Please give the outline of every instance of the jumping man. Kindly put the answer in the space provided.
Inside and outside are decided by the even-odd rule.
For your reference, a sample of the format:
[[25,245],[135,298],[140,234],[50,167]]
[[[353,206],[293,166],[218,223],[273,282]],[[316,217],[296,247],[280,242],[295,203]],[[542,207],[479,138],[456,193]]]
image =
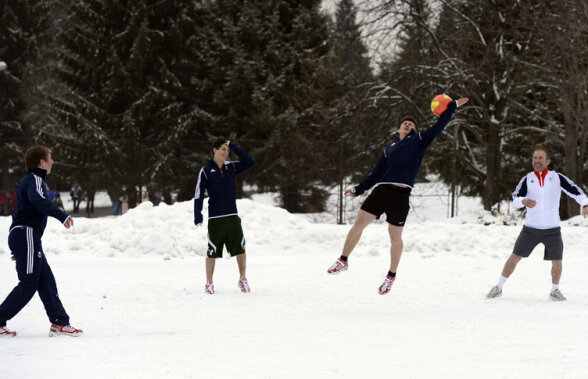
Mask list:
[[449,122],[456,108],[467,103],[469,98],[461,98],[450,103],[435,125],[421,132],[416,132],[416,121],[408,115],[402,119],[398,130],[395,134],[393,143],[386,148],[377,164],[365,180],[358,185],[345,191],[345,195],[355,197],[360,195],[376,184],[376,187],[367,198],[361,207],[355,222],[348,234],[341,255],[327,271],[331,275],[348,269],[348,258],[361,236],[364,229],[383,213],[386,213],[391,244],[390,252],[391,258],[389,270],[384,281],[377,291],[382,295],[387,294],[395,280],[396,274],[403,248],[402,233],[409,210],[409,198],[416,177],[426,150],[437,136],[441,133]]

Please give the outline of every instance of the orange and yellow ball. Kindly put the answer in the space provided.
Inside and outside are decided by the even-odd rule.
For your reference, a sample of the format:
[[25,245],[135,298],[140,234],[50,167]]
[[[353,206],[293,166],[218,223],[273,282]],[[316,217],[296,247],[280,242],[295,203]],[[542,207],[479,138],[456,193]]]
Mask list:
[[440,94],[440,95],[435,96],[431,103],[431,109],[434,114],[438,116],[440,116],[447,108],[449,104],[452,100],[450,97],[444,94]]

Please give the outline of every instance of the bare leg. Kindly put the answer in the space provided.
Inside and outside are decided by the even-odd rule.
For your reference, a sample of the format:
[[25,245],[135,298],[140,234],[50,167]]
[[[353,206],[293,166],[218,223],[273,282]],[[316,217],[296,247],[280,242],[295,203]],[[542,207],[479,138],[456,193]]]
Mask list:
[[376,219],[376,216],[365,211],[360,209],[357,217],[354,224],[348,233],[343,249],[342,255],[346,257],[350,255],[360,238],[364,229],[372,222]]
[[551,276],[552,274],[552,283],[555,284],[559,284],[560,278],[561,278],[562,268],[562,260],[553,260],[552,263]]
[[508,278],[513,272],[516,266],[522,258],[523,257],[512,254],[511,255],[506,262],[503,269],[502,274],[505,278]]
[[246,278],[246,254],[244,253],[236,256],[240,275],[240,279]]
[[207,281],[208,283],[212,283],[213,276],[215,265],[215,258],[206,258],[206,273]]
[[403,248],[403,243],[402,238],[403,227],[391,225],[389,224],[388,228],[389,232],[391,245],[390,250],[391,257],[390,270],[391,272],[395,273],[398,267],[400,259],[402,254]]

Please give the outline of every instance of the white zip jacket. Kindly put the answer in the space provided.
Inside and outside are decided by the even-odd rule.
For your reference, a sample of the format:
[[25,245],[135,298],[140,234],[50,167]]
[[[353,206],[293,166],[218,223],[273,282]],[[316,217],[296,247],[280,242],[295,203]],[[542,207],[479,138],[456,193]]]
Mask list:
[[529,227],[537,229],[546,229],[555,228],[560,225],[559,207],[560,203],[561,191],[563,191],[581,205],[588,205],[588,199],[584,192],[567,177],[554,171],[550,171],[546,169],[541,173],[536,171],[532,171],[522,178],[512,196],[512,203],[515,208],[520,208],[524,207],[522,200],[528,198],[536,201],[536,206],[532,208],[527,207],[527,211],[524,224]]

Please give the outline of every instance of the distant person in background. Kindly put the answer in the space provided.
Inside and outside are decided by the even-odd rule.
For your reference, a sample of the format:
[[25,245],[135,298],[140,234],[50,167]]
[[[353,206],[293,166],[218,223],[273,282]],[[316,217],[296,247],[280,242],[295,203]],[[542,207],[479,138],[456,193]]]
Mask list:
[[5,188],[0,191],[0,215],[8,216],[12,214],[16,200],[16,192],[11,192]]
[[117,197],[117,199],[112,201],[112,215],[119,215],[120,209],[120,201]]
[[7,190],[3,189],[1,190],[0,191],[0,206],[1,214],[4,215],[9,215],[10,206],[9,193]]
[[121,195],[121,191],[118,186],[114,185],[112,185],[108,188],[107,192],[111,200],[112,204],[112,215],[119,215],[121,210],[121,203],[120,199]]
[[455,110],[468,102],[468,98],[462,98],[450,103],[445,111],[441,115],[435,125],[421,132],[416,131],[416,121],[408,115],[402,119],[398,130],[394,135],[394,140],[392,144],[386,147],[380,159],[369,175],[358,185],[345,191],[344,194],[354,197],[361,195],[375,185],[376,187],[363,203],[353,226],[348,233],[341,256],[328,268],[327,273],[332,274],[337,274],[348,269],[348,258],[359,240],[364,229],[371,223],[385,213],[391,245],[390,251],[391,259],[389,269],[384,281],[378,289],[379,294],[383,295],[389,292],[396,278],[396,273],[403,249],[402,233],[409,210],[409,199],[412,188],[423,158],[426,151],[435,138],[441,133],[449,122]]
[[46,189],[47,189],[46,196],[49,201],[59,209],[63,211],[64,211],[63,204],[61,200],[59,192],[50,190],[48,186]]
[[[207,282],[205,286],[205,293],[214,294],[213,276],[215,265],[215,259],[222,258],[224,244],[231,257],[236,257],[240,275],[238,286],[242,292],[251,292],[246,275],[246,263],[245,240],[236,204],[236,176],[254,166],[254,160],[243,150],[233,142],[229,141],[225,138],[219,138],[213,141],[213,159],[210,159],[208,164],[200,170],[195,191],[194,206],[194,222],[197,227],[203,224],[202,211],[205,191],[207,191],[209,199],[208,218],[208,246],[206,262],[206,272]],[[234,151],[241,159],[241,161],[228,161],[230,149]]]
[[544,260],[550,260],[552,264],[551,274],[552,280],[552,288],[548,298],[555,301],[562,301],[567,300],[558,288],[562,271],[563,241],[561,235],[559,210],[561,191],[563,191],[581,205],[584,218],[588,217],[588,199],[583,191],[568,178],[558,172],[547,170],[550,161],[547,149],[542,147],[538,147],[533,151],[532,162],[533,170],[521,179],[512,196],[512,203],[515,208],[526,207],[526,212],[524,225],[515,243],[513,252],[505,263],[497,285],[493,287],[487,295],[488,299],[502,296],[502,288],[505,282],[510,276],[521,259],[529,256],[536,246],[541,242],[544,246]]
[[138,206],[142,201],[142,192],[139,186],[135,186],[135,206]]
[[161,191],[156,191],[158,192],[155,192],[153,200],[153,204],[154,206],[158,206],[162,201],[163,198],[162,193]]
[[16,263],[16,270],[18,275],[19,283],[12,291],[0,306],[0,337],[16,336],[16,332],[6,328],[6,323],[22,310],[37,291],[43,303],[50,322],[50,336],[60,335],[75,336],[81,336],[84,331],[72,327],[69,323],[69,317],[64,308],[59,297],[54,276],[44,254],[41,239],[47,223],[48,215],[56,218],[68,229],[74,225],[73,218],[55,207],[47,198],[46,176],[50,174],[54,163],[49,149],[42,146],[33,146],[27,150],[25,157],[26,174],[20,182],[17,189],[17,199],[12,218],[12,224],[9,230],[8,245],[12,254],[12,258]]
[[14,210],[16,202],[16,198],[17,196],[16,191],[11,193],[9,198],[10,202],[10,208],[11,212],[10,213]]
[[86,213],[89,217],[93,212],[94,214],[94,203],[96,190],[92,187],[89,187],[86,192]]
[[65,211],[65,209],[63,203],[61,199],[60,194],[59,192],[56,192],[56,196],[54,200],[53,199],[53,204],[59,209],[63,211]]
[[129,208],[129,198],[127,193],[125,192],[127,191],[123,191],[123,193],[121,197],[120,198],[121,210],[121,214],[125,214],[128,212]]
[[79,184],[75,183],[72,187],[70,193],[71,199],[72,197],[73,207],[73,213],[79,212],[79,206],[80,206],[82,190]]

